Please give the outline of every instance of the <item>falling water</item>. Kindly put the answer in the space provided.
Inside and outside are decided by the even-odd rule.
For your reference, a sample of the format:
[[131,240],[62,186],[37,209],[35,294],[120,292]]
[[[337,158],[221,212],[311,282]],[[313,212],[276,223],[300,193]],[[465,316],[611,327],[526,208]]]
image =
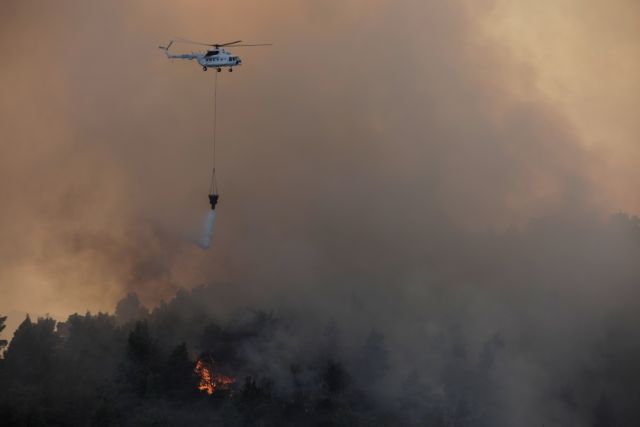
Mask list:
[[203,249],[209,249],[211,244],[214,226],[216,215],[216,210],[210,210],[205,220],[203,230],[203,234],[201,239],[198,245]]

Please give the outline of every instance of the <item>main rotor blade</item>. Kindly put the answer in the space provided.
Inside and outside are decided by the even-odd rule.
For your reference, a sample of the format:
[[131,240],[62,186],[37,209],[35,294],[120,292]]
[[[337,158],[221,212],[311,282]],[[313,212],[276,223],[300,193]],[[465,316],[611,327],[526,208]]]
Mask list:
[[232,47],[247,47],[264,46],[270,46],[274,45],[270,43],[268,44],[249,44],[235,45]]
[[201,42],[200,42],[184,39],[179,38],[175,38],[174,41],[180,43],[185,43],[199,45],[206,46],[210,46],[214,47],[218,45],[214,44],[207,43]]
[[215,47],[223,47],[232,45],[243,42],[241,41],[243,40],[237,40],[237,41],[221,44],[216,44]]
[[233,47],[244,47],[267,46],[271,46],[271,43],[267,44],[237,44],[243,42],[240,40],[236,41],[227,43],[220,44],[216,43],[207,43],[195,41],[180,38],[176,38],[173,40],[177,43],[185,43],[212,47],[216,48],[229,46],[233,45]]

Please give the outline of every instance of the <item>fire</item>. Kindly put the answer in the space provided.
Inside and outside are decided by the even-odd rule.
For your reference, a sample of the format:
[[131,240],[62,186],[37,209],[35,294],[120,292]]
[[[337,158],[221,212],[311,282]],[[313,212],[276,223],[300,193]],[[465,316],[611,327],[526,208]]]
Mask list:
[[212,373],[212,363],[207,363],[199,359],[194,370],[194,371],[200,378],[198,389],[202,391],[206,391],[210,396],[217,390],[228,390],[236,381],[235,377]]

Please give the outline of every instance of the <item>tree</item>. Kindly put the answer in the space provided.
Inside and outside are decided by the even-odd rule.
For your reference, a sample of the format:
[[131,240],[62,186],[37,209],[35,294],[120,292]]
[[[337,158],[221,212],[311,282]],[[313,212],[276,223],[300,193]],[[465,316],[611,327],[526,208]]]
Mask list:
[[385,344],[384,335],[374,330],[372,330],[363,346],[357,359],[356,371],[361,384],[365,384],[370,387],[374,385],[384,378],[390,368],[389,354]]
[[28,315],[16,330],[13,338],[5,354],[6,369],[12,378],[24,384],[34,384],[41,385],[52,373],[60,341],[55,329],[56,321],[50,318],[41,318],[34,324]]
[[128,341],[127,353],[124,366],[125,381],[137,395],[144,396],[152,393],[157,382],[157,378],[160,374],[159,363],[159,351],[156,343],[151,336],[146,321],[138,321],[129,335]]
[[84,315],[74,314],[69,317],[66,322],[58,324],[57,329],[64,340],[64,345],[61,352],[66,362],[73,366],[73,376],[82,377],[85,382],[89,380],[93,381],[106,379],[114,374],[122,357],[126,335],[124,331],[116,327],[115,317],[101,313],[94,315],[87,313]]
[[328,360],[322,372],[321,376],[321,380],[324,390],[330,398],[340,396],[345,390],[349,383],[349,377],[345,369],[340,363],[333,360]]
[[603,391],[594,409],[593,416],[593,420],[592,427],[617,427],[616,419],[613,406],[610,400]]
[[171,397],[178,398],[186,398],[196,394],[197,386],[198,382],[195,377],[194,370],[194,363],[189,357],[186,344],[182,343],[176,347],[170,355],[165,366],[162,378],[164,393]]
[[147,308],[141,304],[136,293],[129,293],[126,297],[119,301],[116,307],[115,314],[118,324],[125,324],[134,321],[142,320],[147,318],[149,313]]
[[35,324],[28,316],[16,330],[12,340],[8,346],[3,361],[0,389],[0,417],[8,425],[48,425],[55,424],[52,419],[56,407],[55,394],[51,391],[59,389],[60,384],[56,384],[55,379],[58,366],[57,362],[60,343],[59,337],[55,331],[56,322],[50,318],[40,318]]
[[[7,318],[6,316],[0,316],[0,334],[6,327],[5,322]],[[6,348],[7,342],[7,341],[3,339],[0,339],[0,352],[2,351],[5,346]]]

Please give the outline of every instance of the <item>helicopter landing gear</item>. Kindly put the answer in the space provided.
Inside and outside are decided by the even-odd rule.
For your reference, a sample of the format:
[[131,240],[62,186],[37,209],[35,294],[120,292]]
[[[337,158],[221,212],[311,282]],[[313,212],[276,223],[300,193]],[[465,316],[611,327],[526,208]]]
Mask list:
[[207,71],[207,67],[205,66],[202,67],[203,71],[207,72],[205,71]]
[[220,72],[223,70],[221,68],[217,68],[217,71]]
[[229,68],[229,72],[233,72],[233,68]]

